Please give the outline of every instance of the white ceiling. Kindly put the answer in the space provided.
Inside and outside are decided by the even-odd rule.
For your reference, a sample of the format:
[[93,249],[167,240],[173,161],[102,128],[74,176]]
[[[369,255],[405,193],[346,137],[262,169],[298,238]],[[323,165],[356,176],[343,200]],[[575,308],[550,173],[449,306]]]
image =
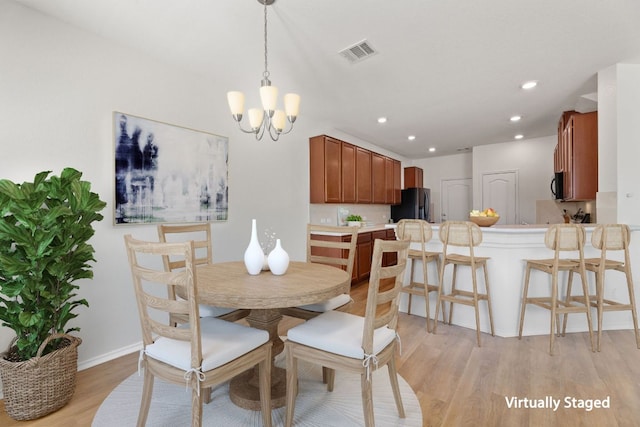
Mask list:
[[[298,92],[302,98],[300,121],[309,116],[332,124],[337,129],[412,159],[453,153],[470,146],[511,141],[518,132],[529,138],[553,135],[562,110],[593,108],[597,72],[618,62],[640,62],[640,0],[278,0],[269,9],[269,67],[272,83],[283,92]],[[15,0],[27,6],[161,59],[209,77],[216,88],[221,88],[220,103],[226,105],[225,89],[245,91],[248,106],[258,105],[257,93],[263,69],[263,6],[256,0]],[[379,53],[359,63],[351,64],[337,52],[366,38]],[[518,87],[523,81],[539,80],[538,88],[527,93]],[[514,113],[524,117],[519,124],[508,122]],[[389,122],[379,126],[377,117],[386,116]],[[408,142],[408,134],[416,135],[416,141]],[[436,154],[428,153],[428,147],[436,147]]]

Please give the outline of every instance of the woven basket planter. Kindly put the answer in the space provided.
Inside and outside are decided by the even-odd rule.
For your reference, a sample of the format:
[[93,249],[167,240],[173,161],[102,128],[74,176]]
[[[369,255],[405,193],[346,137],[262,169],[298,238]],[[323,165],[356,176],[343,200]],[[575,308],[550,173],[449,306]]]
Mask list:
[[[68,403],[72,397],[75,390],[77,366],[77,347],[82,342],[80,338],[65,334],[53,334],[43,342],[34,358],[20,362],[12,362],[4,359],[8,352],[0,354],[0,376],[2,380],[5,406],[9,416],[16,420],[29,420],[41,417],[59,409]],[[64,338],[62,347],[41,357],[41,355],[50,340]]]

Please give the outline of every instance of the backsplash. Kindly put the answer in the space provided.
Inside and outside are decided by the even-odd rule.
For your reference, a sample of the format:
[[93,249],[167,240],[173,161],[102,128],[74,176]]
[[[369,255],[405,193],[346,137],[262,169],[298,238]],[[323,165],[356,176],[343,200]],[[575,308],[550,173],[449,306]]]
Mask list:
[[364,221],[373,224],[379,224],[388,223],[390,216],[390,205],[385,205],[349,204],[309,204],[309,220],[311,224],[343,225],[338,223],[338,209],[346,210],[350,214],[360,215]]
[[536,224],[556,224],[564,222],[563,211],[566,209],[568,216],[573,217],[581,208],[582,212],[590,213],[590,223],[596,223],[595,212],[595,201],[583,202],[559,202],[552,200],[538,200],[536,203]]

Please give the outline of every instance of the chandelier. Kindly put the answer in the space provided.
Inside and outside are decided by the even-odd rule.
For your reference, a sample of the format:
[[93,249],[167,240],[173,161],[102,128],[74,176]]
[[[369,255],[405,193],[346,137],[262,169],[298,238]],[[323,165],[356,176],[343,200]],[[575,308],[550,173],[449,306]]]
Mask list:
[[[278,89],[270,84],[267,57],[267,5],[273,4],[275,0],[258,0],[259,3],[264,5],[264,70],[260,90],[262,109],[256,108],[248,108],[249,129],[244,129],[241,124],[244,110],[244,93],[237,91],[231,91],[227,93],[227,99],[233,118],[242,132],[255,134],[256,140],[261,140],[266,132],[273,141],[277,141],[280,135],[290,133],[299,111],[300,95],[293,93],[287,93],[284,97],[284,111],[276,109]],[[289,129],[285,131],[286,121],[289,121]]]

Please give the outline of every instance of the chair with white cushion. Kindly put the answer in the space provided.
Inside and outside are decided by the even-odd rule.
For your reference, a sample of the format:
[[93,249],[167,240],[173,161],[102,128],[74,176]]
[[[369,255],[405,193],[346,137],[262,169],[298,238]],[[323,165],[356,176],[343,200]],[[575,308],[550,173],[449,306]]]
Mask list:
[[[142,329],[143,347],[140,359],[140,367],[144,369],[144,379],[141,405],[137,425],[145,425],[151,401],[154,379],[158,377],[168,382],[188,386],[191,390],[191,426],[202,425],[202,407],[206,389],[229,380],[238,374],[259,364],[259,383],[262,417],[265,426],[271,426],[271,343],[268,332],[216,318],[200,318],[197,300],[197,281],[195,273],[195,247],[193,242],[171,243],[146,242],[137,240],[127,235],[125,240]],[[168,272],[159,268],[161,257],[179,256],[185,261],[183,270]],[[160,321],[162,314],[184,317],[188,322],[177,326]],[[162,295],[169,288],[177,288],[186,298],[177,300]]]
[[[345,270],[352,277],[358,233],[358,227],[342,227],[322,225],[307,224],[307,262],[327,264]],[[333,310],[348,311],[353,302],[348,288],[345,293],[319,303],[281,309],[281,314],[306,320],[317,316],[322,313]]]
[[[295,399],[298,392],[297,369],[298,360],[305,360],[329,368],[328,391],[332,391],[334,386],[335,370],[344,370],[360,373],[365,426],[374,426],[371,373],[378,368],[387,365],[390,381],[400,419],[405,417],[400,393],[395,360],[397,341],[398,297],[403,284],[403,278],[406,267],[409,241],[387,241],[376,239],[374,245],[371,273],[368,290],[365,317],[333,310],[322,314],[289,330],[285,344],[285,349],[287,368],[287,399],[286,426],[290,427],[294,420]],[[383,267],[383,256],[386,253],[397,255],[397,264]]]
[[[193,240],[195,248],[195,265],[211,264],[213,262],[212,239],[210,224],[206,223],[188,224],[181,225],[159,224],[157,228],[160,242],[181,242]],[[226,308],[207,305],[199,305],[200,317],[216,317],[224,320],[233,321],[239,320],[248,316],[251,310],[241,309]],[[183,269],[185,265],[184,259],[174,256],[172,257],[164,256],[163,261],[166,271],[172,271]],[[169,290],[171,298],[176,299],[172,286]],[[172,317],[172,321],[181,321]]]

